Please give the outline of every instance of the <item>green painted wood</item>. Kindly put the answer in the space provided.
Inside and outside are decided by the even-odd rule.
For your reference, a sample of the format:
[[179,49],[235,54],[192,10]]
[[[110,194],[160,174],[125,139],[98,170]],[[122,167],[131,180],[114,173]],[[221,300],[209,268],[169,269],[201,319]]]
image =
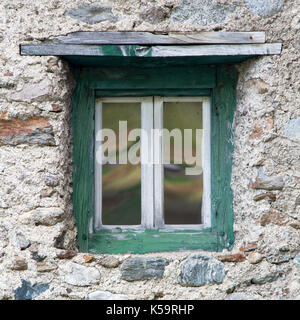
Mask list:
[[232,157],[234,142],[233,122],[236,103],[236,87],[238,74],[234,66],[222,66],[217,69],[217,87],[213,90],[212,119],[212,174],[211,178],[212,190],[212,198],[213,228],[218,234],[218,249],[227,248],[232,248],[234,241],[233,224],[234,220],[233,205],[233,198],[231,189]]
[[201,232],[197,231],[185,230],[170,232],[160,232],[156,230],[147,230],[143,232],[139,231],[120,231],[102,230],[90,236],[89,245],[89,252],[94,253],[108,253],[112,254],[133,253],[137,253],[141,254],[153,252],[175,251],[192,250],[196,250],[200,249],[210,251],[217,251],[218,247],[217,242],[217,234],[204,230]]
[[94,120],[94,90],[90,89],[84,82],[78,81],[77,86],[74,93],[72,107],[73,107],[72,114],[73,148],[73,193],[72,197],[73,205],[73,210],[78,233],[77,236],[78,244],[80,251],[87,252],[88,250],[88,230],[89,218],[93,216],[94,206]]
[[150,68],[122,68],[118,67],[114,68],[83,68],[80,74],[80,80],[86,82],[90,88],[97,89],[125,90],[150,89],[193,89],[214,88],[216,84],[216,68],[213,66],[207,66],[202,65],[198,66],[172,67]]
[[[126,68],[106,68],[96,69],[84,68],[74,70],[78,84],[74,94],[73,103],[74,167],[73,183],[74,187],[73,198],[74,213],[78,230],[78,243],[80,251],[87,251],[101,253],[142,253],[163,251],[196,250],[219,251],[225,248],[230,249],[234,243],[232,194],[230,190],[233,143],[233,134],[232,126],[236,100],[235,94],[237,78],[237,73],[233,66],[226,66],[198,68],[194,66],[190,67],[195,72],[178,72],[180,68],[168,67],[158,69],[175,78],[169,81],[165,78],[159,79],[150,73],[158,73],[156,68],[146,68],[138,74]],[[211,92],[212,111],[212,228],[198,231],[161,232],[153,230],[148,230],[144,232],[114,232],[106,230],[102,230],[88,236],[88,230],[89,218],[93,216],[94,194],[93,188],[94,184],[94,98],[95,94],[102,96],[118,96],[135,94],[138,92],[149,95],[163,93],[173,95],[178,92],[183,95],[198,95]],[[185,83],[182,89],[182,76]],[[167,88],[171,86],[177,86],[177,88]],[[195,84],[200,88],[194,88]],[[159,88],[156,81],[160,83]]]
[[211,89],[155,89],[150,89],[124,90],[118,90],[120,89],[112,90],[107,90],[103,89],[101,90],[95,90],[95,96],[98,97],[133,97],[140,96],[173,96],[171,97],[178,96],[210,96],[211,94]]

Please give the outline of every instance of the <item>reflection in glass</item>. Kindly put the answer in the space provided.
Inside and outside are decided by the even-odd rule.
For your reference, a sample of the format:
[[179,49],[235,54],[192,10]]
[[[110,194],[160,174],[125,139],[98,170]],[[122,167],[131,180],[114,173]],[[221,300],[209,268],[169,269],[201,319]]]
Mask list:
[[[140,103],[103,103],[102,112],[102,129],[112,129],[116,135],[116,145],[114,149],[116,150],[116,164],[103,164],[102,169],[102,225],[137,225],[141,224],[141,168],[140,163],[135,165],[130,163],[124,164],[120,164],[120,156],[124,159],[124,155],[136,142],[132,142],[128,141],[128,135],[130,130],[140,128],[141,120],[141,110]],[[119,131],[119,121],[127,121],[127,129],[121,127]],[[106,156],[111,157],[107,152]],[[120,140],[118,136],[122,137]]]
[[[177,140],[171,136],[170,140],[165,131],[163,135],[164,147],[164,218],[165,224],[201,224],[201,213],[203,189],[202,151],[202,135],[196,138],[196,129],[203,129],[202,120],[202,102],[166,102],[164,105],[164,128],[170,131],[174,129],[180,134],[182,143],[173,143]],[[186,175],[186,167],[194,167],[196,163],[191,163],[192,158],[196,157],[196,149],[198,158],[197,164],[200,168],[198,175]],[[184,139],[184,129],[192,129],[191,134],[190,147]]]

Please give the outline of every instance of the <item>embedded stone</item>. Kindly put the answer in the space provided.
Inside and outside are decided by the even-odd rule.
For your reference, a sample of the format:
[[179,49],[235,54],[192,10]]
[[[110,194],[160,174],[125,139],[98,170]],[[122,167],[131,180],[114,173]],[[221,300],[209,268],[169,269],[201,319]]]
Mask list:
[[271,272],[273,273],[268,273],[260,277],[254,278],[253,278],[249,281],[253,284],[258,284],[260,285],[276,281],[282,274],[281,272]]
[[96,261],[95,257],[94,257],[90,255],[87,255],[83,256],[83,258],[85,262],[86,263],[90,263]]
[[45,175],[44,178],[45,184],[50,187],[55,187],[59,185],[60,180],[57,176],[49,175]]
[[239,250],[243,252],[247,252],[252,251],[256,249],[257,249],[257,242],[253,242],[253,243],[248,244],[241,247],[240,248]]
[[30,247],[29,250],[31,253],[34,252],[38,252],[39,248],[39,246],[38,242],[33,242]]
[[263,94],[267,92],[268,92],[269,86],[268,84],[261,79],[259,78],[252,78],[245,82],[245,87],[248,88],[255,88],[258,94]]
[[293,119],[288,122],[285,126],[285,135],[298,139],[300,139],[300,116],[299,118]]
[[100,291],[95,291],[87,295],[86,300],[129,300],[129,297],[126,295],[118,294],[114,294],[108,291],[102,291],[98,290]]
[[119,18],[113,14],[112,11],[112,6],[108,4],[106,5],[101,4],[100,2],[98,2],[88,5],[83,5],[79,6],[77,9],[69,10],[65,11],[65,15],[77,20],[84,22],[88,24],[94,24],[99,23],[105,21],[116,22]]
[[282,190],[284,186],[284,180],[283,176],[280,176],[270,177],[264,174],[262,169],[260,168],[259,167],[258,173],[256,179],[253,183],[250,184],[253,189],[275,190]]
[[120,262],[118,259],[112,256],[109,256],[105,257],[99,260],[99,264],[106,268],[115,268],[119,266]]
[[31,242],[27,239],[23,233],[18,233],[16,236],[17,245],[21,250],[25,250],[27,248],[31,245]]
[[24,223],[25,224],[31,224],[48,226],[52,226],[62,221],[64,217],[64,210],[61,209],[56,207],[51,207],[53,208],[39,208],[23,214],[19,217],[20,222]]
[[276,201],[276,195],[270,192],[266,193],[265,193],[254,196],[253,200],[257,202],[258,201],[264,200],[265,199],[272,202]]
[[43,273],[55,271],[57,268],[57,266],[53,265],[49,265],[41,263],[38,263],[37,266],[37,272]]
[[0,83],[0,89],[12,89],[14,88],[16,84],[12,82],[8,81],[2,82],[1,80]]
[[26,260],[23,258],[16,256],[12,259],[10,267],[11,271],[12,270],[20,271],[27,270],[28,266]]
[[54,104],[52,104],[52,110],[49,111],[51,112],[58,113],[62,112],[63,109],[59,106]]
[[260,222],[261,226],[265,226],[272,223],[272,224],[279,225],[284,225],[286,221],[286,216],[282,213],[279,211],[275,209],[271,209],[271,210],[265,213],[264,212],[260,218]]
[[53,95],[53,88],[50,81],[48,79],[44,79],[39,83],[34,84],[30,83],[26,83],[21,90],[12,94],[11,93],[10,99],[15,101],[26,102],[31,102],[32,100],[41,101],[47,96],[49,96]]
[[228,15],[234,12],[236,8],[235,6],[231,5],[220,4],[217,0],[180,0],[179,4],[173,11],[171,15],[171,19],[175,22],[182,23],[186,22],[191,23],[202,26],[211,25],[213,24],[224,23]]
[[47,256],[43,256],[39,255],[40,254],[36,251],[32,251],[34,252],[31,252],[31,258],[36,261],[39,262],[43,261],[46,257]]
[[38,296],[42,293],[49,289],[49,284],[37,284],[33,285],[29,282],[25,280],[22,279],[22,285],[14,290],[15,298],[17,300],[30,300]]
[[140,15],[140,17],[141,19],[150,23],[155,24],[159,23],[165,20],[170,14],[170,9],[160,6],[151,5],[145,9]]
[[252,14],[257,15],[261,17],[269,17],[279,12],[283,9],[284,1],[285,0],[245,0],[245,3],[246,7]]
[[3,209],[8,209],[9,207],[9,205],[5,202],[2,200],[0,200],[0,208]]
[[300,205],[300,197],[299,195],[296,199],[295,204],[296,206]]
[[262,129],[259,125],[259,121],[255,119],[252,131],[250,135],[249,134],[249,139],[254,139],[261,138],[262,134],[263,134],[263,130]]
[[267,260],[269,263],[279,265],[277,264],[285,263],[290,261],[292,257],[291,257],[290,253],[281,253],[277,254],[269,255],[267,258]]
[[52,188],[47,188],[42,190],[41,189],[40,196],[41,198],[45,198],[50,197],[55,193],[55,190]]
[[252,264],[256,264],[262,261],[263,257],[260,253],[256,252],[251,252],[248,257],[248,261]]
[[72,259],[76,254],[77,253],[71,250],[69,250],[67,251],[61,252],[57,254],[57,258],[60,259]]
[[128,281],[144,280],[153,279],[161,279],[163,276],[165,268],[168,262],[166,258],[152,258],[136,257],[134,258],[130,258],[124,261],[120,268],[121,274],[121,279]]
[[55,238],[54,236],[54,241],[53,246],[58,249],[65,249],[74,248],[75,243],[74,242],[76,235],[76,230],[73,229],[63,228]]
[[100,274],[99,270],[93,267],[86,267],[78,264],[72,263],[70,265],[70,273],[65,276],[64,281],[69,284],[76,286],[88,286],[92,284],[98,284],[100,280]]
[[300,253],[299,253],[295,256],[294,261],[295,265],[300,268]]
[[233,254],[228,254],[221,256],[217,257],[218,259],[219,260],[223,262],[242,262],[246,260],[246,258],[244,254],[242,253],[237,253]]
[[291,222],[287,225],[295,229],[299,230],[300,228],[300,223],[298,222]]
[[225,273],[224,264],[213,257],[201,254],[195,254],[190,256],[181,262],[180,267],[180,272],[178,280],[181,285],[194,287],[198,286],[202,286],[208,284],[218,284],[222,283],[225,277]]
[[37,145],[46,146],[55,146],[55,141],[53,133],[53,128],[50,124],[47,118],[39,117],[33,117],[26,120],[19,119],[5,120],[0,120],[0,144],[12,145],[15,146],[21,144]]
[[8,110],[1,112],[0,115],[0,120],[4,120],[7,119],[6,116],[7,118]]

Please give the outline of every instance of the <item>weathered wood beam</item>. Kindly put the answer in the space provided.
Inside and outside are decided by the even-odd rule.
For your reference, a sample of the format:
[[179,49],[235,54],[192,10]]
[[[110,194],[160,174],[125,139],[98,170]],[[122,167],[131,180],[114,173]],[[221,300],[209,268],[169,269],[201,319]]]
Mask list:
[[128,45],[124,46],[112,45],[83,45],[61,44],[27,44],[21,45],[20,50],[21,55],[42,55],[69,56],[95,56],[99,57],[103,56],[110,57],[179,57],[224,56],[252,56],[265,55],[280,54],[282,45],[279,43],[272,43],[268,44],[254,44],[232,45],[206,45],[172,46],[148,46]]
[[143,45],[165,45],[188,44],[246,44],[265,43],[265,32],[185,32],[172,32],[165,34],[156,34],[148,32],[75,32],[69,34],[66,36],[59,36],[50,38],[49,40],[54,43],[75,44],[105,44],[128,45],[132,44]]

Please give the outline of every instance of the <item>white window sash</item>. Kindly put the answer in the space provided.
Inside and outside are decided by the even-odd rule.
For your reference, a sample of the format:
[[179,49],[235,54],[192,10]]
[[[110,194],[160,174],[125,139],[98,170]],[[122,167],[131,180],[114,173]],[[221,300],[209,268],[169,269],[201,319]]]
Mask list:
[[[98,162],[95,155],[95,209],[93,221],[90,224],[90,233],[102,229],[112,229],[116,228],[129,229],[152,229],[154,226],[153,222],[154,210],[153,187],[154,181],[153,164],[141,164],[141,225],[124,225],[120,226],[116,225],[102,225],[102,164]],[[141,158],[143,163],[147,155],[153,155],[153,140],[150,133],[153,126],[153,97],[134,98],[102,98],[96,99],[95,106],[95,151],[99,151],[102,156],[101,141],[97,141],[102,127],[102,111],[103,103],[141,103],[141,128],[145,130],[148,134],[144,135],[142,130],[141,141]],[[142,146],[148,146],[148,150],[147,150]],[[150,141],[146,141],[148,136]]]
[[[211,153],[210,140],[211,142],[210,131],[211,122],[210,113],[210,97],[162,97],[154,96],[154,128],[160,132],[159,136],[154,141],[154,153],[158,160],[158,164],[154,164],[154,187],[155,193],[154,197],[155,201],[154,208],[155,206],[155,228],[157,228],[161,231],[167,231],[189,229],[198,229],[209,228],[211,225],[211,183],[210,179],[211,173]],[[164,177],[163,154],[163,114],[164,102],[202,102],[203,114],[203,148],[202,153],[203,175],[203,192],[201,216],[201,221],[204,223],[197,224],[168,225],[164,224]]]
[[[99,150],[102,155],[101,145],[101,141],[97,141],[102,125],[102,107],[104,102],[115,103],[141,103],[141,126],[142,130],[141,143],[141,158],[142,162],[141,169],[141,225],[102,225],[102,165],[97,160],[95,155],[95,209],[94,216],[90,222],[90,233],[102,229],[115,229],[113,228],[142,230],[155,228],[161,231],[166,231],[186,229],[199,229],[211,227],[211,201],[210,196],[211,192],[210,171],[211,173],[210,140],[210,97],[156,97],[104,98],[97,98],[95,104],[95,151]],[[203,110],[203,150],[202,154],[203,172],[203,187],[204,191],[202,203],[202,224],[182,225],[165,225],[163,213],[164,209],[164,181],[162,132],[163,126],[163,102],[202,102]],[[145,160],[149,155],[154,156],[155,164],[151,163],[145,163]],[[160,134],[155,138],[151,133],[152,129]],[[145,143],[145,138],[150,140]],[[145,136],[143,132],[147,133]]]

